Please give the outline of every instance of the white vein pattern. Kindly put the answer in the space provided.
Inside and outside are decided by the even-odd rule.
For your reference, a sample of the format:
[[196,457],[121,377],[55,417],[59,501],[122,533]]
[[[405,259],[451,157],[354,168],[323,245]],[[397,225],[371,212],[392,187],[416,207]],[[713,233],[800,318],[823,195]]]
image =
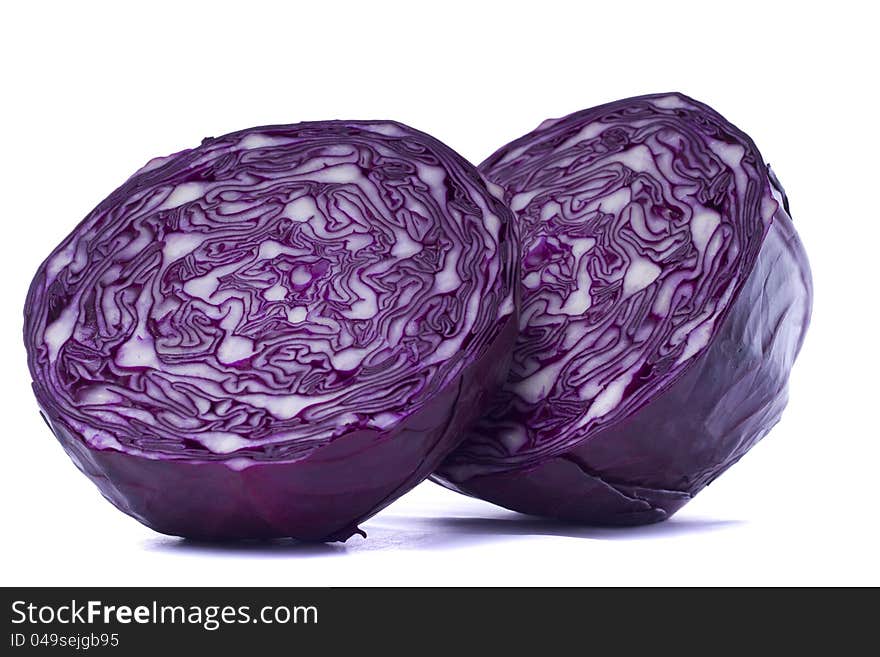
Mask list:
[[466,442],[443,467],[456,477],[513,467],[563,452],[566,447],[626,414],[675,377],[704,348],[753,259],[746,250],[760,248],[761,238],[775,211],[755,149],[718,116],[685,97],[676,94],[635,99],[622,106],[613,104],[544,123],[534,132],[502,149],[479,167],[489,179],[502,186],[522,230],[524,298],[513,368],[506,386]]
[[199,148],[151,161],[84,220],[42,266],[31,294],[25,329],[38,398],[51,417],[63,417],[91,446],[147,455],[159,453],[211,459],[239,453],[255,458],[296,458],[353,429],[392,426],[456,376],[494,337],[504,320],[514,314],[515,253],[507,211],[459,157],[428,136],[392,122],[324,122],[255,129],[204,142]]

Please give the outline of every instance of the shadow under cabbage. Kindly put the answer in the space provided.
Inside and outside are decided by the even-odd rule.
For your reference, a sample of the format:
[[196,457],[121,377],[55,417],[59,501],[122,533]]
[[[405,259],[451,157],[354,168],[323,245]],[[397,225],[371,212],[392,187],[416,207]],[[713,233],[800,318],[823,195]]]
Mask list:
[[462,535],[527,536],[552,536],[574,538],[606,540],[640,540],[656,538],[665,538],[702,533],[745,525],[746,521],[677,517],[661,522],[647,525],[623,527],[601,526],[591,526],[512,513],[508,515],[495,517],[442,517],[423,520],[420,524],[423,529],[426,525],[434,526],[439,532]]
[[148,542],[149,548],[160,551],[180,553],[228,555],[253,556],[281,556],[304,557],[329,556],[346,553],[346,546],[341,543],[326,543],[299,541],[294,539],[269,539],[261,540],[255,539],[224,541],[208,541],[166,536]]
[[605,527],[587,526],[509,512],[498,516],[417,516],[390,514],[380,515],[363,525],[368,539],[355,536],[345,543],[321,543],[300,541],[292,539],[250,540],[215,542],[161,536],[148,542],[148,549],[160,551],[198,555],[271,557],[306,558],[337,556],[352,553],[400,549],[415,550],[459,549],[482,543],[504,540],[514,537],[547,536],[587,540],[605,540],[622,541],[659,539],[711,532],[745,525],[746,521],[678,517],[659,523],[634,527]]

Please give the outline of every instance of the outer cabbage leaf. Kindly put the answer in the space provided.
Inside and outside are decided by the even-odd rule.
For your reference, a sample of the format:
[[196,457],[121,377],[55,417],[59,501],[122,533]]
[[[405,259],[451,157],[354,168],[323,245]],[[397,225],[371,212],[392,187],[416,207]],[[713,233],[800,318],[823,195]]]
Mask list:
[[521,225],[524,292],[520,334],[509,379],[462,445],[442,464],[434,479],[451,488],[522,512],[594,524],[640,524],[666,519],[739,458],[775,425],[787,401],[787,379],[809,323],[813,287],[806,256],[789,217],[787,199],[751,139],[707,106],[674,92],[622,100],[546,122],[534,131],[500,149],[479,167],[484,174],[502,188]]
[[151,161],[92,211],[40,266],[27,297],[24,334],[35,394],[48,424],[75,463],[114,505],[159,532],[203,539],[285,537],[346,540],[364,520],[424,479],[462,437],[464,428],[506,376],[516,331],[519,282],[517,239],[511,213],[470,164],[437,140],[395,122],[330,121],[255,128],[204,140],[200,147]]

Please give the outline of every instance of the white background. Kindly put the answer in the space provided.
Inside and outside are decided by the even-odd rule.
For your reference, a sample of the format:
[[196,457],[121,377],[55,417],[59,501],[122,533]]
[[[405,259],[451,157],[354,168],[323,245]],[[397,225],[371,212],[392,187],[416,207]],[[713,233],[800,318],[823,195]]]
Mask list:
[[[0,16],[2,247],[0,348],[2,417],[2,529],[0,584],[418,585],[765,584],[880,584],[878,527],[880,378],[878,184],[877,21],[864,3],[835,3],[707,2],[536,2],[348,3],[178,2],[5,3]],[[547,118],[626,96],[678,89],[715,107],[752,136],[787,188],[795,221],[810,256],[815,278],[814,322],[792,378],[790,407],[770,437],[666,524],[628,530],[571,528],[528,518],[425,484],[364,525],[370,537],[332,545],[277,544],[207,549],[156,534],[111,507],[75,468],[42,423],[31,394],[21,337],[21,312],[27,286],[39,263],[88,211],[149,158],[198,144],[201,138],[255,125],[335,118],[394,118],[433,134],[475,162]]]

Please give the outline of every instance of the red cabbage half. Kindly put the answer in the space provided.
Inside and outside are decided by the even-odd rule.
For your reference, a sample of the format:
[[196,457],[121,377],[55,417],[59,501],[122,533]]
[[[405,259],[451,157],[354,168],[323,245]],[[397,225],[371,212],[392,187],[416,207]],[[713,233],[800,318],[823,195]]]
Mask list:
[[745,453],[776,423],[787,401],[787,379],[810,319],[812,288],[806,256],[790,220],[786,197],[750,139],[709,107],[679,94],[664,94],[622,100],[543,123],[538,129],[500,149],[480,166],[482,173],[505,189],[505,198],[520,221],[524,291],[520,335],[509,380],[465,442],[443,463],[435,478],[448,487],[526,513],[597,524],[640,524],[666,519]]
[[151,161],[91,212],[40,267],[29,291],[25,313],[25,338],[34,391],[47,422],[71,458],[113,504],[159,532],[195,538],[287,537],[346,540],[361,522],[423,480],[463,436],[463,430],[506,376],[516,332],[518,291],[518,248],[512,215],[471,165],[437,140],[395,122],[332,122],[254,128],[203,142],[198,148]]

